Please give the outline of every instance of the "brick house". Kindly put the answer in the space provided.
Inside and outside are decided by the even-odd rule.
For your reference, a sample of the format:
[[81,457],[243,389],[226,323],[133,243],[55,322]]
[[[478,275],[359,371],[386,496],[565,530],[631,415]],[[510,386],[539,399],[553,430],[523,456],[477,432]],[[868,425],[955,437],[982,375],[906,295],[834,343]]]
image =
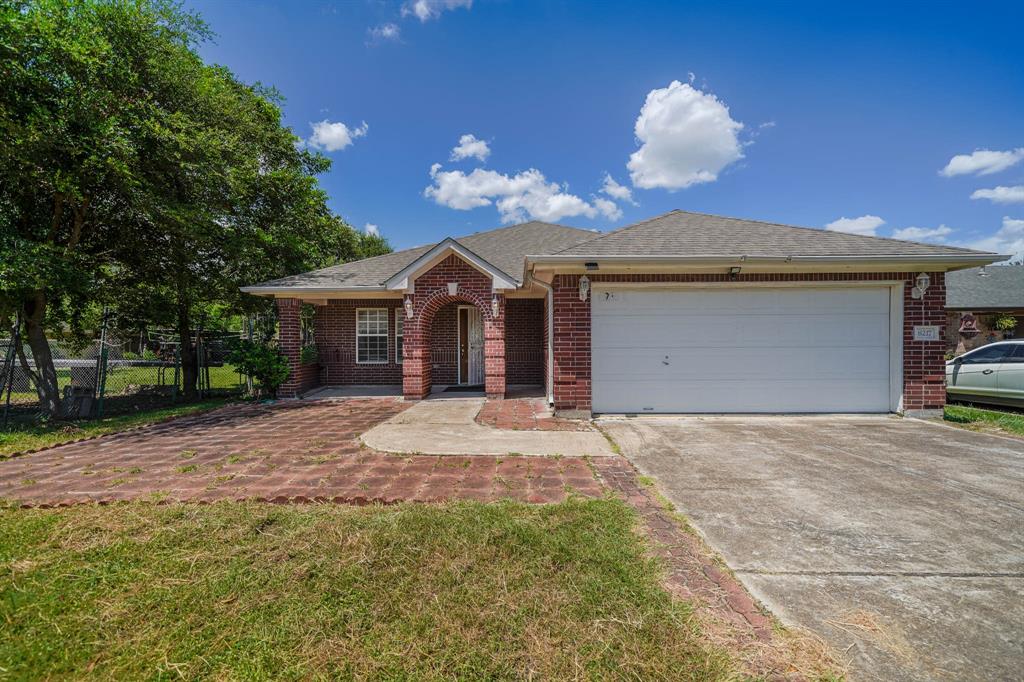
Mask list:
[[[947,354],[958,355],[990,342],[1018,337],[1024,333],[1024,265],[970,268],[949,273],[947,277],[946,301],[947,317],[946,330]],[[1007,315],[1017,319],[1017,327],[1010,332],[995,328],[996,320]]]
[[[540,385],[561,414],[728,412],[930,412],[944,406],[945,273],[994,262],[1006,257],[947,246],[923,244],[700,214],[676,210],[606,234],[532,221],[243,288],[248,293],[276,298],[280,322],[279,342],[293,369],[280,394],[295,397],[319,385],[399,384],[406,399],[421,399],[436,391],[477,388],[498,399],[514,384]],[[317,345],[317,363],[301,363],[303,338]],[[302,315],[303,302],[315,306],[312,321]]]

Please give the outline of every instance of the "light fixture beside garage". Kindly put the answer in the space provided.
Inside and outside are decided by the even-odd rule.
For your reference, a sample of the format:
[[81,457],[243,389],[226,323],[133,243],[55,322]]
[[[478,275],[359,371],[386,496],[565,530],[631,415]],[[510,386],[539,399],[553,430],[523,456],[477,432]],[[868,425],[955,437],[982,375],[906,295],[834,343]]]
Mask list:
[[922,272],[915,278],[915,285],[912,290],[912,299],[922,299],[930,284],[930,276],[926,273]]
[[578,284],[579,292],[579,297],[581,301],[586,301],[590,290],[590,282],[589,278],[584,274],[579,280]]

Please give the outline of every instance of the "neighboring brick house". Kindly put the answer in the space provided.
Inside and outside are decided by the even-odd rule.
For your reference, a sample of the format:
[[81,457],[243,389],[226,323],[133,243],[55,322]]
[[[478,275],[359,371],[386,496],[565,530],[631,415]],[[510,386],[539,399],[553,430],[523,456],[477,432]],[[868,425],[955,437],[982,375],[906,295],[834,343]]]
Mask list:
[[[947,354],[958,355],[990,342],[1024,336],[1024,264],[973,268],[952,272],[947,275],[946,306],[947,312],[946,341]],[[1017,320],[1017,326],[1012,330],[1001,330],[996,327],[996,320],[1009,315]]]
[[[538,222],[491,230],[244,288],[247,293],[277,298],[281,320],[280,344],[294,371],[279,393],[290,398],[319,385],[400,384],[406,399],[423,399],[433,392],[470,387],[500,399],[511,384],[541,385],[559,413],[584,416],[596,412],[640,413],[735,412],[934,412],[945,403],[944,379],[946,272],[1003,260],[998,254],[678,211],[673,211],[607,234]],[[301,364],[301,303],[315,305],[316,365]]]

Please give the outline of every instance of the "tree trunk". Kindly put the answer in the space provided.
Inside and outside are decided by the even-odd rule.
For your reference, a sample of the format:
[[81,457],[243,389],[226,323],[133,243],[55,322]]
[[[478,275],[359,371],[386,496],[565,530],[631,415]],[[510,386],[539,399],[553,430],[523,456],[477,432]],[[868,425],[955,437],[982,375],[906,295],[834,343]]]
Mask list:
[[193,400],[197,397],[198,363],[196,348],[192,341],[188,304],[178,303],[178,328],[180,347],[180,357],[182,372],[182,386],[183,394],[186,400]]
[[23,369],[30,374],[35,382],[41,408],[53,419],[60,419],[63,415],[57,375],[45,330],[46,297],[44,291],[37,291],[24,302],[25,318],[24,323],[26,338],[32,354],[35,370],[31,371],[23,365]]

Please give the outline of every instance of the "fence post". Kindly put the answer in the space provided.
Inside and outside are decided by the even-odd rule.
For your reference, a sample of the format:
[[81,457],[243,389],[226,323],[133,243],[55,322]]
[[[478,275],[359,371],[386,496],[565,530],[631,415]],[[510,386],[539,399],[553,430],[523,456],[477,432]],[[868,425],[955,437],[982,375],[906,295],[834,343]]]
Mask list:
[[107,332],[108,308],[104,306],[100,340],[100,353],[97,359],[97,363],[96,386],[93,391],[98,390],[98,399],[96,405],[96,419],[101,419],[103,414],[103,409],[107,371],[107,362],[108,352],[106,340]]
[[181,369],[181,360],[180,345],[175,347],[174,358],[175,358],[174,371],[174,387],[172,393],[172,402],[176,402],[178,391],[179,381]]
[[4,381],[0,386],[0,395],[6,390],[6,394],[3,413],[2,428],[6,430],[8,423],[11,399],[11,395],[13,387],[16,349],[20,341],[20,310],[15,317],[15,324],[12,330],[10,344],[5,357],[3,378],[4,376]]

